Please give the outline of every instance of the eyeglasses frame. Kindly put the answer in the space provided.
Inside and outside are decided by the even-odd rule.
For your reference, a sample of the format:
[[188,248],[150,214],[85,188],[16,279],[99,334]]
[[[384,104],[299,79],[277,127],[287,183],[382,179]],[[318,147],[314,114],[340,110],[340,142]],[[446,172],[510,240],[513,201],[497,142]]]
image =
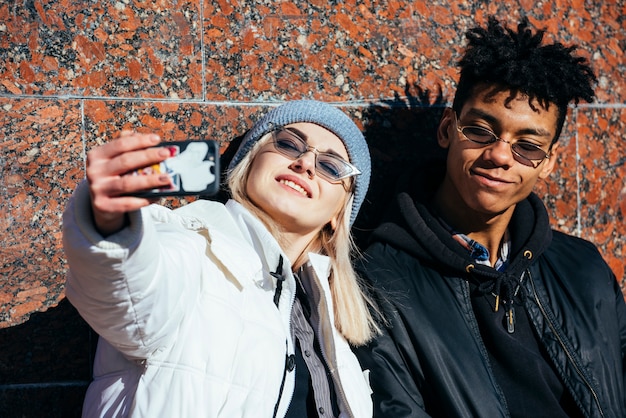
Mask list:
[[[361,171],[354,165],[335,154],[320,151],[315,147],[310,146],[307,141],[295,132],[283,126],[272,126],[270,133],[273,147],[278,153],[295,161],[308,152],[312,152],[315,156],[315,167],[316,175],[319,171],[319,175],[331,184],[343,184],[346,191],[350,191],[350,185],[346,184],[345,180],[361,174]],[[344,165],[350,169],[350,173],[338,178],[330,178],[323,170],[318,170],[318,157],[320,154],[330,156],[335,159],[340,160]],[[306,148],[306,150],[302,151],[298,156],[294,157],[285,153],[284,150],[278,148],[276,142],[276,135],[281,131],[285,131],[299,140]]]
[[[474,125],[464,126],[460,126],[456,111],[452,111],[455,120],[456,130],[460,133],[469,141],[473,143],[484,147],[492,145],[499,141],[503,142],[509,145],[512,153],[517,157],[529,163],[533,168],[537,168],[542,162],[550,157],[550,152],[547,152],[537,145],[529,143],[529,145],[534,146],[546,155],[540,159],[530,159],[520,154],[513,147],[517,142],[508,141],[499,137],[492,131],[486,128]],[[468,128],[473,128],[482,130],[490,134],[493,139],[491,142],[483,143],[485,142],[478,142],[469,138],[462,130]],[[522,162],[523,165],[528,165]]]

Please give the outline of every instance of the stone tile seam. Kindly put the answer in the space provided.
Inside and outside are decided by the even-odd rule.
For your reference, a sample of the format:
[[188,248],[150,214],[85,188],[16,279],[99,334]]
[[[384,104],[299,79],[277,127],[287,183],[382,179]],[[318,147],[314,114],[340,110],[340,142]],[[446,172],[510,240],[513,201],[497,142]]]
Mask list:
[[[143,102],[148,103],[152,102],[163,103],[186,104],[195,104],[237,106],[247,107],[262,106],[277,106],[288,100],[248,101],[238,101],[190,99],[148,98],[128,97],[65,95],[17,95],[0,93],[0,98],[7,99],[59,100],[107,101]],[[383,98],[366,100],[344,101],[324,101],[327,103],[339,107],[357,107],[373,105],[377,105],[386,106],[391,108],[398,107],[405,107],[406,103],[393,104],[388,102],[399,100],[395,97],[393,98]],[[594,103],[592,104],[586,104],[570,105],[569,107],[575,109],[626,109],[626,103]],[[417,107],[422,108],[442,108],[449,107],[451,103],[445,104],[425,104]],[[407,99],[407,97],[400,97],[399,99]]]
[[[85,107],[84,105],[85,101],[81,99],[80,104],[80,115],[81,119],[80,126],[81,133],[82,155],[85,156],[87,155],[87,141],[86,132],[85,111],[84,113]],[[86,173],[87,165],[87,159],[83,157],[83,172]]]
[[[220,105],[250,107],[259,106],[278,106],[289,100],[248,101],[226,101],[224,100],[210,101],[198,99],[178,99],[156,98],[150,98],[99,96],[63,95],[47,95],[43,96],[37,95],[20,95],[4,94],[0,93],[0,99],[18,99],[22,100],[26,99],[39,100],[63,100],[67,101],[71,100],[94,101],[117,101],[145,103],[151,103],[192,104]],[[325,101],[326,103],[340,107],[353,107],[377,104],[388,106],[385,101],[395,100],[395,98],[369,100],[365,101],[361,100],[357,101]],[[429,108],[444,107],[439,105],[426,105],[421,107]]]
[[[575,160],[576,168],[575,166],[576,194],[576,235],[580,238],[582,235],[582,215],[581,180],[580,165],[581,167],[580,161],[581,162],[579,146],[579,130],[575,129],[574,135],[575,147]],[[575,108],[572,113],[572,121],[575,127],[578,122],[578,118],[579,108]]]

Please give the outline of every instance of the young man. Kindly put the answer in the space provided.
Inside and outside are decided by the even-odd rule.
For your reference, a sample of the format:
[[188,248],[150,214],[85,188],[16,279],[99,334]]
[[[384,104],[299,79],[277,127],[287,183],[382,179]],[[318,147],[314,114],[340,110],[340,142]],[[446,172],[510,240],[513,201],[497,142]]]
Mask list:
[[427,170],[408,179],[414,187],[413,193],[399,193],[391,218],[376,230],[360,271],[379,292],[387,317],[388,331],[359,353],[363,366],[370,369],[376,417],[625,417],[626,306],[614,275],[592,243],[551,230],[543,202],[531,192],[539,179],[546,179],[555,167],[559,137],[570,102],[592,101],[595,78],[587,62],[559,43],[544,45],[542,31],[533,32],[525,18],[514,31],[491,18],[486,28],[474,28],[467,33],[469,44],[460,64],[461,74],[452,109],[445,109],[437,132],[438,144],[447,150],[447,162],[442,178]]

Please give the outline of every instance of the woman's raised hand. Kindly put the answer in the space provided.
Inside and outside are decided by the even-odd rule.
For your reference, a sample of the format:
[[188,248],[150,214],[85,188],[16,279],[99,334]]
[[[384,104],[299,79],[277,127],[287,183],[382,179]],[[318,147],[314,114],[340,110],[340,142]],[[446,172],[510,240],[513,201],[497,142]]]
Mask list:
[[159,144],[161,138],[155,134],[143,134],[130,131],[122,131],[119,138],[93,149],[87,153],[87,163],[86,174],[89,185],[94,222],[97,229],[104,236],[115,233],[124,227],[126,220],[126,212],[137,210],[151,203],[151,199],[129,196],[140,191],[171,185],[171,180],[167,174],[128,175],[132,171],[158,163],[169,157],[169,151],[162,148],[150,148]]

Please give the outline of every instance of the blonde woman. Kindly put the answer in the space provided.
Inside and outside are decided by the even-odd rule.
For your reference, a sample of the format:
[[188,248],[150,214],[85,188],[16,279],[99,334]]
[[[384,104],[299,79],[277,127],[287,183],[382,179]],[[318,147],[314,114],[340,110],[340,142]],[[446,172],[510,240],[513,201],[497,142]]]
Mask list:
[[356,125],[339,109],[318,101],[290,101],[270,111],[246,134],[229,167],[228,185],[233,198],[225,204],[201,200],[173,211],[127,194],[168,185],[169,178],[160,175],[126,176],[131,171],[163,160],[156,135],[123,132],[120,138],[88,152],[87,181],[78,187],[64,215],[64,245],[69,264],[66,295],[100,337],[94,367],[94,377],[84,403],[83,416],[167,417],[288,417],[319,416],[370,417],[372,412],[369,384],[348,344],[363,345],[378,331],[351,263],[352,240],[350,230],[369,185],[370,157],[365,140]]

